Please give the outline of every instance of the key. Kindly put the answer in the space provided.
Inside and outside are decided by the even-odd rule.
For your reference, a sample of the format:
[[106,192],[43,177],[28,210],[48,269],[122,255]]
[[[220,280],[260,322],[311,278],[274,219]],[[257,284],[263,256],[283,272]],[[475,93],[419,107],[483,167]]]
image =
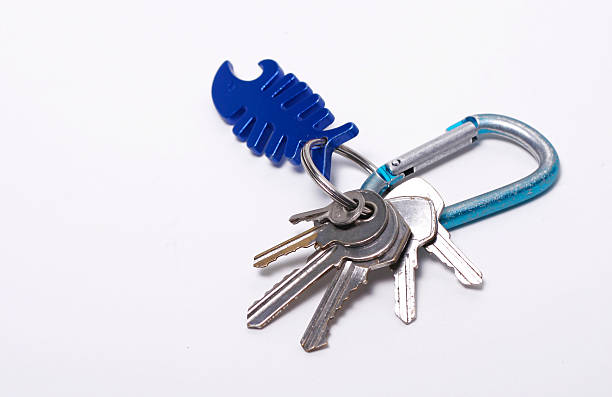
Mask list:
[[[263,298],[257,301],[248,309],[247,318],[247,327],[252,328],[263,328],[270,322],[305,290],[334,266],[339,264],[346,257],[363,260],[370,259],[368,256],[364,257],[363,250],[354,252],[357,256],[351,252],[351,247],[347,247],[340,244],[336,244],[323,248],[318,248],[308,260],[307,264],[303,269],[295,271],[286,276],[282,281],[265,294]],[[386,233],[385,238],[390,238],[389,233],[396,226],[397,218],[393,212],[391,212],[390,222],[387,223],[382,234]],[[388,209],[382,197],[379,204],[385,207],[384,211],[376,209],[372,217],[387,217]],[[355,239],[362,239],[363,236],[351,233]],[[366,251],[365,255],[372,255],[371,251]],[[371,219],[372,223],[378,219]]]
[[[289,274],[269,291],[259,300],[255,302],[249,307],[247,315],[247,328],[263,328],[275,318],[304,291],[334,266],[340,266],[344,260],[354,260],[363,261],[373,259],[377,255],[382,255],[391,247],[397,237],[398,231],[398,215],[388,207],[384,200],[375,193],[372,193],[380,198],[378,205],[385,208],[379,208],[374,204],[372,218],[363,222],[378,222],[378,218],[389,218],[382,231],[374,241],[362,246],[351,246],[340,243],[330,244],[325,247],[318,247],[315,252],[309,259],[305,267]],[[342,240],[351,243],[355,241],[364,239],[363,233],[371,229],[360,229],[356,231],[357,225],[352,228],[344,229],[336,229],[337,236],[330,235],[330,239]]]
[[328,323],[335,315],[336,311],[341,308],[344,301],[347,300],[351,292],[355,290],[361,285],[367,283],[367,274],[369,269],[367,267],[357,266],[353,261],[347,261],[337,273],[322,299],[302,338],[300,343],[305,351],[310,352],[317,350],[327,345]]
[[[342,224],[338,226],[332,221],[340,219],[337,213],[342,213],[342,209],[336,208],[342,206],[334,202],[326,207],[293,216],[289,219],[294,223],[308,219],[315,221],[315,226],[259,254],[254,257],[254,267],[262,268],[267,266],[278,258],[291,253],[301,248],[310,247],[316,243],[322,247],[326,247],[333,243],[342,243],[346,245],[355,245],[364,244],[378,236],[383,231],[387,221],[386,207],[382,198],[374,192],[363,190],[358,190],[345,193],[351,197],[357,197],[358,203],[364,202],[362,207],[359,203],[357,208],[365,208],[366,205],[374,211],[381,211],[385,216],[375,216],[371,213],[365,221],[358,219],[362,212],[357,213],[357,218],[352,214],[347,214],[351,219],[355,218],[352,224],[346,225]],[[351,229],[351,235],[349,239],[346,234],[340,231]],[[362,238],[358,240],[355,235],[357,231]]]
[[482,273],[450,239],[450,234],[439,222],[440,215],[444,208],[444,201],[440,194],[427,182],[420,178],[412,178],[392,190],[388,197],[411,196],[419,196],[429,198],[434,204],[436,211],[436,219],[438,220],[437,233],[435,240],[429,244],[424,246],[427,251],[433,254],[441,261],[448,266],[454,269],[455,275],[462,284],[468,286],[480,285],[482,282]]
[[410,226],[411,234],[404,253],[394,269],[395,289],[395,313],[401,320],[407,324],[413,321],[416,317],[416,295],[415,272],[418,267],[417,256],[418,248],[430,243],[436,238],[438,220],[434,204],[430,199],[419,197],[399,197],[388,200]]
[[247,314],[247,328],[263,328],[273,320],[291,303],[304,291],[330,270],[334,264],[324,260],[330,256],[334,247],[327,250],[320,250],[311,255],[308,259],[305,267],[296,269],[286,276],[270,290],[259,300],[254,302],[248,309]]
[[[411,229],[393,207],[389,204],[389,211],[394,213],[397,224],[397,235],[391,247],[384,254],[379,253],[373,258],[367,261],[359,262],[352,260],[346,260],[325,293],[312,318],[301,340],[301,345],[305,351],[310,352],[317,350],[327,345],[329,322],[354,290],[360,286],[367,283],[367,276],[369,271],[379,269],[396,262],[401,256],[410,236]],[[376,250],[375,245],[386,243],[387,229],[381,236],[368,246],[354,248],[354,250]]]
[[[329,321],[334,317],[336,312],[349,297],[350,293],[363,284],[367,284],[367,275],[370,270],[375,270],[390,265],[399,259],[410,237],[411,229],[391,205],[389,210],[396,213],[399,228],[398,235],[392,247],[384,254],[365,262],[346,261],[328,288],[304,334],[301,341],[302,347],[309,352],[319,349],[327,345]],[[384,239],[385,232],[378,239]]]
[[351,224],[364,212],[365,206],[365,197],[361,192],[357,191],[346,192],[345,194],[350,198],[354,200],[357,204],[356,208],[350,211],[338,203],[334,202],[328,206],[313,210],[293,215],[288,219],[293,225],[303,221],[323,222],[328,220],[338,226],[343,226]]
[[[335,202],[326,207],[293,216],[289,219],[294,223],[308,219],[315,221],[315,226],[255,256],[254,266],[259,268],[265,267],[280,257],[302,248],[309,247],[316,243],[325,247],[334,241],[330,238],[330,234],[337,237],[342,235],[333,221],[338,219],[337,213],[342,213],[343,209],[339,209],[340,205]],[[377,236],[381,233],[387,221],[386,208],[383,204],[383,199],[378,195],[370,191],[354,191],[345,193],[357,199],[358,203],[357,209],[364,208],[367,200],[370,207],[385,212],[385,217],[379,217],[369,216],[367,223],[357,220],[353,222],[359,224],[359,229],[351,229],[363,231],[364,238],[356,241],[352,235],[353,241],[341,240],[336,242],[347,244],[362,244]],[[347,216],[354,220],[358,218],[361,212],[357,212],[358,216],[354,218],[354,214],[348,213]],[[346,223],[340,219],[342,227]]]

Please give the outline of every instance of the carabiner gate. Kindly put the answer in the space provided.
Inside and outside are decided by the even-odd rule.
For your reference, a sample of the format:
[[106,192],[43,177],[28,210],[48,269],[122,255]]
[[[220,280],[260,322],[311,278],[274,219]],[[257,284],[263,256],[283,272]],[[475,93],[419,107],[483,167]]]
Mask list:
[[468,117],[448,128],[444,134],[392,160],[379,168],[366,179],[361,188],[375,191],[384,196],[397,185],[422,169],[434,164],[467,147],[472,147],[480,138],[495,135],[511,141],[528,151],[539,163],[538,168],[531,174],[513,183],[447,207],[442,212],[440,222],[449,229],[471,222],[525,202],[543,193],[555,183],[559,175],[559,158],[554,148],[548,140],[536,130],[523,122],[506,116],[491,114],[482,114]]

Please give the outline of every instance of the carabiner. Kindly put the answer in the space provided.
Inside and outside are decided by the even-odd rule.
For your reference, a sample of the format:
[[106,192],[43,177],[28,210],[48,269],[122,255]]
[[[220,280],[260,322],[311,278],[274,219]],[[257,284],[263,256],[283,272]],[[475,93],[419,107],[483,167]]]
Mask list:
[[397,185],[425,167],[432,165],[467,147],[471,147],[482,137],[499,136],[517,144],[529,152],[539,163],[538,168],[531,174],[513,183],[447,207],[442,212],[440,222],[449,229],[471,222],[525,202],[543,193],[553,185],[559,176],[559,158],[554,148],[548,140],[536,130],[525,123],[506,116],[491,114],[482,114],[468,117],[448,128],[444,134],[392,160],[379,168],[366,179],[361,188],[375,191],[384,196]]

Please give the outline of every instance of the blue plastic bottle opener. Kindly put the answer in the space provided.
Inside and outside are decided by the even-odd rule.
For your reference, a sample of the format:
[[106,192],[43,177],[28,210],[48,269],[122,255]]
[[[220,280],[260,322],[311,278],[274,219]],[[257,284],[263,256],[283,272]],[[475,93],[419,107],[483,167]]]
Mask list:
[[326,142],[322,147],[314,149],[312,154],[314,163],[328,180],[330,176],[331,156],[335,149],[358,134],[358,129],[352,122],[333,129],[325,130],[334,120],[332,113],[326,108],[323,99],[309,88],[306,83],[300,81],[292,74],[285,75],[277,63],[272,60],[263,60],[259,64],[263,71],[259,77],[252,81],[243,81],[234,76],[230,61],[224,62],[218,70],[213,81],[212,95],[215,106],[222,118],[228,123],[234,125],[233,131],[240,141],[247,141],[247,146],[257,155],[265,154],[274,164],[280,164],[284,157],[296,165],[300,164],[300,150],[307,141],[319,138],[326,138]]
[[369,176],[361,188],[372,190],[384,195],[394,187],[424,168],[434,164],[465,148],[470,147],[481,138],[491,136],[498,136],[518,144],[538,160],[539,166],[533,173],[513,183],[447,207],[442,212],[440,222],[449,229],[471,222],[515,206],[542,194],[554,184],[559,175],[559,158],[554,148],[548,140],[536,130],[523,122],[505,116],[490,114],[470,116],[448,128],[447,132],[431,141],[391,160]]

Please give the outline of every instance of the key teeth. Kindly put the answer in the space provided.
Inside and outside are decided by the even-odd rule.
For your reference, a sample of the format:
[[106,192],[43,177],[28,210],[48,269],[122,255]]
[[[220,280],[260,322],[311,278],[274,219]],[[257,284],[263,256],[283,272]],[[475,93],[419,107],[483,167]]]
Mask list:
[[286,256],[298,250],[298,249],[308,247],[316,243],[317,233],[318,228],[314,227],[303,232],[255,256],[253,266],[257,268],[264,268],[275,261],[284,256]]
[[[283,277],[280,281],[275,284],[267,291],[263,294],[263,297],[253,302],[248,308],[248,312],[261,301],[266,296],[282,284],[289,278],[294,275],[294,274],[300,270],[300,268],[297,268]],[[248,313],[247,314],[247,320],[248,318]]]
[[247,310],[247,328],[262,329],[271,322],[283,312],[297,297],[297,296],[289,301],[275,314],[262,323],[255,324],[249,321],[250,315],[251,310],[273,291],[295,274],[296,272],[301,271],[299,267],[288,274],[284,277],[277,283],[272,286],[269,290],[265,292],[261,298],[252,303]]
[[285,251],[278,254],[278,256],[272,256],[270,260],[269,257],[267,257],[261,260],[258,260],[254,258],[255,262],[252,267],[263,269],[261,268],[265,268],[268,266],[272,263],[276,261],[280,258],[284,256],[286,256],[296,251],[302,247],[298,245],[297,244],[294,248],[289,251]]
[[[255,323],[249,322],[249,318],[247,313],[247,328],[254,329],[262,329],[272,322],[274,320],[283,313],[286,308],[292,303],[299,298],[296,296],[288,301],[281,307],[279,309],[276,313],[267,318],[261,323]],[[255,304],[262,300],[261,299],[254,303]]]
[[325,324],[325,333],[321,335],[319,339],[315,345],[311,340],[312,339],[308,337],[306,341],[304,337],[301,341],[301,345],[306,352],[312,352],[321,349],[328,346],[329,322],[336,318],[336,313],[343,308],[344,302],[348,301],[356,290],[361,286],[367,284],[367,280],[363,280],[350,290],[346,296],[339,304],[336,308],[333,315],[331,316]]
[[287,306],[297,298],[294,298],[285,305],[279,309],[279,311],[265,320],[264,322],[260,323],[252,323],[248,321],[248,316],[247,319],[247,328],[252,329],[263,329],[275,319],[284,311]]

